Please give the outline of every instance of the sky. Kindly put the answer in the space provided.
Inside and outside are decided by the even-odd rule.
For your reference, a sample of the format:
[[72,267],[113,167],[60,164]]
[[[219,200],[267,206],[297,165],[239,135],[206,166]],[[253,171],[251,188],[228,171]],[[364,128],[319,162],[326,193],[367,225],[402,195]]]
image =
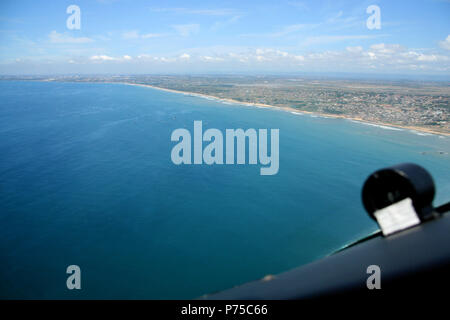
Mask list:
[[[334,73],[391,74],[450,76],[450,0],[431,0],[345,1],[339,0],[291,1],[212,1],[70,0],[46,1],[1,0],[0,5],[0,74],[84,74],[105,73],[109,74],[214,73],[298,73],[309,72]],[[76,11],[68,10],[72,4],[79,8],[80,25],[76,25]],[[374,6],[379,9],[379,20],[375,15]]]

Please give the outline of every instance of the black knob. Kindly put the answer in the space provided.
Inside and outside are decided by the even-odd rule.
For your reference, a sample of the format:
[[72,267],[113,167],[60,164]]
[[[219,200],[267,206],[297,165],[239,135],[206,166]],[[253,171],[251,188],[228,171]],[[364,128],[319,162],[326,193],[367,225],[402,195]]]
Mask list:
[[374,212],[389,206],[406,198],[411,198],[413,206],[421,221],[426,220],[432,216],[433,212],[432,204],[435,194],[435,184],[429,172],[422,167],[412,163],[403,163],[397,165],[379,170],[370,175],[365,182],[362,191],[362,198],[363,204],[366,210],[371,217],[376,220],[374,216]]

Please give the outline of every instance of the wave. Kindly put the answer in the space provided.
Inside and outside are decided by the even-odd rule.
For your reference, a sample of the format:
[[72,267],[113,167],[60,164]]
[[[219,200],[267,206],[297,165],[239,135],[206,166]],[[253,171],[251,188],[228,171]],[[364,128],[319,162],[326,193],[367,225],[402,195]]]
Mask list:
[[410,132],[420,136],[432,136],[435,134],[429,133],[416,131],[414,130],[410,130]]
[[394,127],[383,125],[377,124],[361,121],[350,119],[346,119],[349,121],[360,124],[376,127],[388,130],[399,131],[404,131],[404,129]]
[[368,123],[364,123],[364,124],[376,127],[382,128],[382,129],[398,131],[403,131],[403,129],[393,127],[382,125]]

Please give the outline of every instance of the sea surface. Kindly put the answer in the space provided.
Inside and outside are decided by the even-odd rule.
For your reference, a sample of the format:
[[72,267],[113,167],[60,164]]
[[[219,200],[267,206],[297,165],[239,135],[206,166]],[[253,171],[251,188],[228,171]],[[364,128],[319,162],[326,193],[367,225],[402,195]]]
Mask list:
[[[377,230],[377,226],[365,213],[360,198],[361,188],[367,176],[377,169],[402,162],[416,162],[432,172],[437,188],[436,205],[450,199],[450,138],[441,136],[345,120],[232,104],[148,88],[117,84],[2,81],[0,85],[0,298],[122,298],[146,298],[157,299],[192,298],[281,272],[323,257],[344,246]],[[260,165],[174,165],[169,157],[174,143],[169,139],[173,130],[183,127],[193,132],[193,120],[203,120],[203,129],[280,128],[280,167],[277,176],[260,176]],[[70,264],[81,267],[81,290],[68,290],[66,269]]]

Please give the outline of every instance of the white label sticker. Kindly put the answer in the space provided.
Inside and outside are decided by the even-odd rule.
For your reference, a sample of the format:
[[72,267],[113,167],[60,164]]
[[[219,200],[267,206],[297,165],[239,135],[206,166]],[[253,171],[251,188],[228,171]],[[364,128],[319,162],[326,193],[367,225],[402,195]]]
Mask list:
[[375,211],[374,215],[382,231],[385,236],[421,223],[414,208],[412,204],[412,200],[410,198],[406,198],[385,208]]

